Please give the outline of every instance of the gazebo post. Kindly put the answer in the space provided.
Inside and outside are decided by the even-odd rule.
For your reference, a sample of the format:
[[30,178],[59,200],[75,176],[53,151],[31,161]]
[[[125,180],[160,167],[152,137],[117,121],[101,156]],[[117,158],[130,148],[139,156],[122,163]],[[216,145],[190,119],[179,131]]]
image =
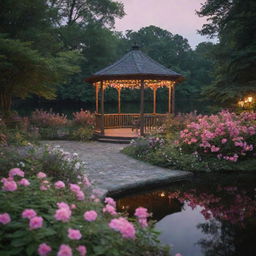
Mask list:
[[172,114],[175,114],[175,83],[174,82],[171,88],[172,90],[171,96],[172,96],[171,104],[172,102]]
[[168,88],[168,113],[172,113],[172,103],[171,105],[172,96],[171,98],[172,92],[172,86],[171,84]]
[[141,84],[140,88],[141,92],[140,107],[140,135],[143,136],[144,136],[144,80],[141,80]]
[[118,90],[118,113],[121,113],[121,89],[119,86],[117,90]]
[[99,98],[98,100],[99,88],[97,82],[95,86],[96,90],[96,113],[99,113]]
[[156,114],[156,103],[157,89],[155,86],[153,89],[154,98],[153,96],[154,99],[152,100],[154,100],[153,105],[153,113]]
[[104,135],[104,92],[103,81],[100,82],[101,98],[101,135]]

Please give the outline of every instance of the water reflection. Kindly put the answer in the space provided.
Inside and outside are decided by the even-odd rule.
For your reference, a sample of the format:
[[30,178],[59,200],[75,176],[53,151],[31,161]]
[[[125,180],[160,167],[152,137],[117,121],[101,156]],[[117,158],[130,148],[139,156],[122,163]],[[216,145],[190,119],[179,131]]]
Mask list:
[[119,210],[126,209],[131,216],[139,205],[148,208],[153,214],[152,218],[158,221],[155,227],[161,231],[160,240],[164,243],[173,246],[172,253],[180,252],[184,256],[256,256],[256,238],[255,234],[256,230],[256,186],[255,177],[241,180],[232,178],[230,177],[222,184],[213,180],[193,181],[186,184],[180,184],[167,188],[121,198],[117,202]]

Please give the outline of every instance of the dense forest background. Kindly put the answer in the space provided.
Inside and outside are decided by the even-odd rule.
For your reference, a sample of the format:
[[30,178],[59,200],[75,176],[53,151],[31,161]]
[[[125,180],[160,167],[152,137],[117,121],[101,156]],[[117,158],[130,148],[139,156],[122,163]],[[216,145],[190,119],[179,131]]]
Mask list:
[[[131,46],[136,42],[146,54],[167,67],[181,74],[187,79],[176,87],[176,111],[186,112],[197,110],[201,112],[214,111],[224,106],[231,106],[249,93],[255,93],[256,77],[256,2],[252,0],[207,0],[197,15],[208,17],[209,23],[204,25],[200,33],[212,37],[217,37],[220,43],[214,44],[208,42],[200,43],[195,49],[191,48],[186,38],[155,26],[144,27],[137,31],[130,30],[123,33],[115,32],[115,19],[122,18],[125,14],[123,5],[117,1],[103,0],[0,0],[0,83],[1,109],[10,110],[12,104],[21,113],[27,113],[36,108],[51,108],[60,112],[69,112],[81,108],[94,110],[95,95],[94,88],[83,81],[86,77],[115,61],[130,50]],[[123,90],[122,95],[122,111],[129,112],[136,112],[139,99],[139,91]],[[117,91],[109,88],[106,92],[106,103],[108,112],[116,112]],[[167,94],[165,89],[160,89],[157,96],[158,106],[158,111],[165,112]],[[150,111],[153,94],[150,90],[145,92],[148,103],[148,111]]]

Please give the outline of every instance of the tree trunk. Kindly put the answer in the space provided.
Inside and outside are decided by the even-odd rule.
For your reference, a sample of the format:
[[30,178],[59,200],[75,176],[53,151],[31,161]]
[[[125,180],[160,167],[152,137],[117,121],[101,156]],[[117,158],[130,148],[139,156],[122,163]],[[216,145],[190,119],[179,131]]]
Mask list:
[[0,92],[0,109],[1,113],[4,117],[9,115],[11,111],[11,107],[12,99],[11,95],[8,94],[4,92]]

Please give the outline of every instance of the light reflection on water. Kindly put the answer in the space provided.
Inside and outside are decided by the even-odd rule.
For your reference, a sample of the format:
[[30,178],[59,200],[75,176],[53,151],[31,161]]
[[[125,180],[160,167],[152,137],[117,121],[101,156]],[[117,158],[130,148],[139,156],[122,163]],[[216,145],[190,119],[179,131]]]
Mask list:
[[156,228],[161,232],[160,239],[162,243],[172,246],[172,256],[179,252],[184,256],[256,256],[256,176],[222,176],[215,175],[214,177],[206,177],[195,180],[191,182],[175,184],[166,188],[125,196],[117,200],[117,207],[120,211],[125,210],[132,216],[136,208],[140,206],[148,208],[153,214],[152,218],[157,221]]

